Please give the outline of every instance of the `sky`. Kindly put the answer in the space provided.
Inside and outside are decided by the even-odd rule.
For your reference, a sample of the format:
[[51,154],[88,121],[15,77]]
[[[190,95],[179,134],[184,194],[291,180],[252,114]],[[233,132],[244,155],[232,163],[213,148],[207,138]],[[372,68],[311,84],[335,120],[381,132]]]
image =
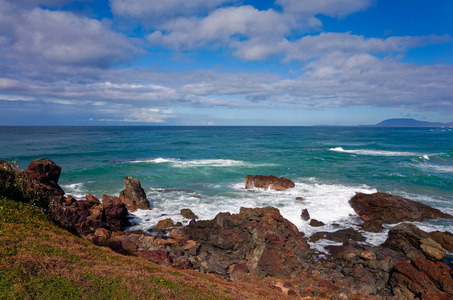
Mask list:
[[389,118],[413,118],[424,121],[453,122],[453,1],[449,0],[197,0],[19,0],[0,0],[0,126],[52,126],[167,125],[190,126],[229,125],[272,126],[350,125],[370,125]]

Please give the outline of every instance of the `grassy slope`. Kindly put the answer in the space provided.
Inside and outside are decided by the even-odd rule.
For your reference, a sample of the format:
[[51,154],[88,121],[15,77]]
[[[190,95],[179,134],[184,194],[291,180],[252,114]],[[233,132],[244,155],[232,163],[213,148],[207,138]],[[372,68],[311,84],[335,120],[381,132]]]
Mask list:
[[157,265],[137,257],[124,256],[116,253],[107,248],[98,247],[87,241],[73,235],[53,224],[46,215],[32,206],[0,197],[0,299],[200,299],[286,299],[283,294],[272,289],[264,282],[259,285],[243,282],[231,283],[212,276],[189,270],[179,270]]

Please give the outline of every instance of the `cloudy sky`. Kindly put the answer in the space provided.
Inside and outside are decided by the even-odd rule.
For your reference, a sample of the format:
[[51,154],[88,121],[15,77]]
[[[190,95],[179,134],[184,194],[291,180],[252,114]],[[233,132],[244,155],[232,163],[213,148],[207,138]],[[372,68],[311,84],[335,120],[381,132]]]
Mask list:
[[387,118],[410,117],[421,120],[453,122],[453,0],[164,0],[81,0],[0,0],[0,125],[348,125],[373,124]]

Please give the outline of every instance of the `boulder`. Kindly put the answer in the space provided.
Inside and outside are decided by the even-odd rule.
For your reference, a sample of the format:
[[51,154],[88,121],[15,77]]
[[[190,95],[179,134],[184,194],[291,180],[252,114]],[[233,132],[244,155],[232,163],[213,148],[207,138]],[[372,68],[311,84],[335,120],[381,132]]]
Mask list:
[[309,253],[309,245],[299,232],[296,226],[282,217],[278,209],[271,207],[263,208],[241,208],[239,214],[219,213],[213,220],[205,221],[199,221],[192,225],[185,228],[188,237],[200,243],[200,252],[198,256],[201,263],[200,270],[228,277],[229,272],[237,265],[244,265],[249,272],[260,277],[270,276],[279,277],[291,277],[301,272],[305,259]]
[[325,225],[326,224],[321,221],[319,221],[315,219],[311,219],[309,223],[310,226],[315,227],[320,227]]
[[170,218],[169,218],[162,220],[158,221],[157,226],[156,224],[156,229],[164,229],[171,228],[175,226],[173,220]]
[[446,255],[443,247],[433,240],[429,235],[429,234],[420,229],[416,225],[406,223],[402,223],[392,228],[388,233],[388,237],[384,243],[383,246],[403,253],[407,258],[411,259],[415,258],[420,259],[427,259],[440,261],[445,258]]
[[309,213],[307,209],[303,209],[301,214],[301,218],[305,221],[307,221],[311,218],[310,217]]
[[180,212],[181,216],[182,216],[187,219],[193,220],[194,219],[198,219],[198,216],[193,213],[190,209],[181,209]]
[[125,182],[125,189],[120,192],[120,198],[122,202],[126,205],[129,211],[134,211],[138,209],[150,209],[150,206],[144,190],[141,186],[140,182],[138,179],[131,177],[124,177],[123,179]]
[[249,175],[245,177],[245,189],[259,188],[268,189],[268,188],[276,190],[284,190],[296,187],[295,186],[294,182],[284,177],[278,178],[274,176],[254,175]]
[[57,165],[52,161],[48,159],[42,158],[38,158],[30,163],[28,167],[24,172],[29,178],[38,182],[41,184],[41,190],[46,193],[53,196],[62,196],[65,194],[62,188],[58,184],[59,177],[61,172],[61,167]]
[[425,219],[446,218],[452,220],[453,216],[424,204],[398,196],[377,192],[379,193],[369,194],[357,193],[349,202],[354,211],[366,222],[376,222],[376,221],[389,224],[402,222],[405,221],[421,221]]
[[125,204],[121,200],[121,199],[115,196],[111,196],[104,194],[102,200],[103,213],[102,216],[102,221],[108,224],[114,231],[119,230],[124,227],[130,225],[128,217],[128,211]]

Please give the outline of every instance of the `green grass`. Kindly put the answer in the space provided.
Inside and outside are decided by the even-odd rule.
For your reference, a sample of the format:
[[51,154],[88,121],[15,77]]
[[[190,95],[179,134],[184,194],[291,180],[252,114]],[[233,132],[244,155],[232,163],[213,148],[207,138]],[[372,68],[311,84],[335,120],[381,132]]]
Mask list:
[[0,299],[164,299],[228,299],[222,289],[213,288],[210,282],[200,277],[173,270],[168,270],[140,258],[124,256],[113,252],[109,249],[98,247],[58,227],[40,210],[21,202],[16,202],[0,196]]

